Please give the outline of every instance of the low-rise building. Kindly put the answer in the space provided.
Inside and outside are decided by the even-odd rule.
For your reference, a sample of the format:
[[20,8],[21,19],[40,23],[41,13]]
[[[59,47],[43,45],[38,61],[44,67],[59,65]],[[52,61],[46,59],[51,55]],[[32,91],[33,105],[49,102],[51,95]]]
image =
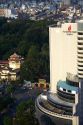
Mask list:
[[3,81],[1,80],[11,81],[15,81],[19,79],[20,77],[20,68],[22,61],[23,63],[23,58],[15,53],[12,55],[11,55],[7,61],[0,61],[0,80]]

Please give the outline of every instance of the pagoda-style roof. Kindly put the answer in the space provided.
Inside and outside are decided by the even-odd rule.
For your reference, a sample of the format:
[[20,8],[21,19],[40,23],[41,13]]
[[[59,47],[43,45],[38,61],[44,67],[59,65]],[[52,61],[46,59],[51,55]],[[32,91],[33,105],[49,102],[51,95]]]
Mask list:
[[12,54],[8,60],[12,61],[16,61],[21,60],[21,56],[15,53],[13,54]]

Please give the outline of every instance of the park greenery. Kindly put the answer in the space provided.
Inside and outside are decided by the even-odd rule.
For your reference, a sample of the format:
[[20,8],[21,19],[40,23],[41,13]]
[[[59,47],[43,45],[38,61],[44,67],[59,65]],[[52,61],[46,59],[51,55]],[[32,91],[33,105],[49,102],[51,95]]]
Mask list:
[[56,22],[46,21],[48,20],[39,21],[21,20],[8,20],[4,18],[0,18],[0,60],[5,60],[9,58],[9,56],[15,52],[18,54],[19,54],[25,58],[24,62],[21,68],[21,80],[25,80],[23,79],[29,80],[33,82],[38,80],[40,78],[44,78],[49,81],[49,44],[48,39],[49,37],[48,28],[50,24],[54,23]]
[[0,97],[0,111],[1,113],[5,112],[9,105],[13,103],[15,101],[9,96],[3,96],[5,97]]
[[10,117],[6,115],[5,117],[4,115],[4,120],[3,121],[4,125],[39,125],[38,121],[35,116],[35,105],[33,101],[31,100],[27,101],[24,101],[20,103],[17,107],[16,112],[16,117],[14,118]]
[[14,89],[13,85],[9,85],[5,88],[4,89],[1,93],[0,91],[0,110],[1,114],[5,114],[3,113],[7,112],[8,107],[13,104],[15,99],[14,99],[13,95]]

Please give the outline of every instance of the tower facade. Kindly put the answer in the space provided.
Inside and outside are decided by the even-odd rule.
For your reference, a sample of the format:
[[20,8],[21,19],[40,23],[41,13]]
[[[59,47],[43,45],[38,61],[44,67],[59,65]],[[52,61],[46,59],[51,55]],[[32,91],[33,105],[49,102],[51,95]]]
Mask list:
[[50,80],[51,86],[50,91],[56,92],[57,82],[57,81],[61,80],[65,81],[66,79],[67,73],[72,73],[70,74],[76,75],[77,73],[77,24],[75,23],[65,23],[64,25],[63,23],[61,27],[50,27],[49,30],[49,37],[50,53]]

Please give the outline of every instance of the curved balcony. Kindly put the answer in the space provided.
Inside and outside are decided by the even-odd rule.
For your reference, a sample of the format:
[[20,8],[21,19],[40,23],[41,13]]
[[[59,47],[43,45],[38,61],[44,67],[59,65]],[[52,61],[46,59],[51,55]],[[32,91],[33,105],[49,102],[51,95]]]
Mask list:
[[71,115],[66,115],[64,110],[61,110],[57,108],[50,105],[47,101],[48,100],[43,100],[45,99],[41,98],[41,95],[37,98],[36,102],[36,106],[40,109],[39,110],[45,113],[54,117],[63,118],[64,119],[68,119],[72,120],[73,118],[73,116]]
[[75,103],[75,94],[71,94],[66,92],[60,91],[58,88],[57,90],[57,94],[59,97],[60,98],[65,101],[72,103]]

